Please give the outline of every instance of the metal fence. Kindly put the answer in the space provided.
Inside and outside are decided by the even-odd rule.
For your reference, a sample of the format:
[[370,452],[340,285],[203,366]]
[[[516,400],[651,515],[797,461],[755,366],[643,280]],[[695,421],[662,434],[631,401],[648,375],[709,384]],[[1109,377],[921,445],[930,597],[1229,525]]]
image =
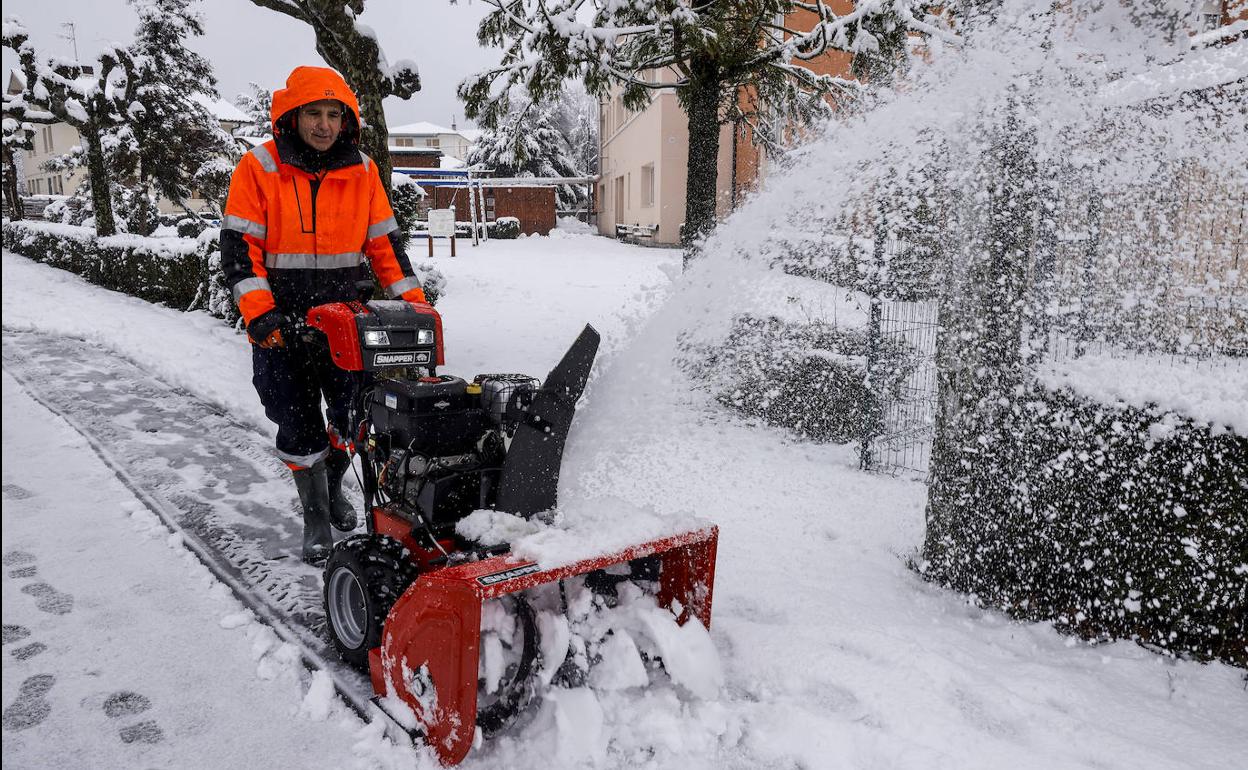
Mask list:
[[[1202,187],[1203,177],[1188,177],[1178,189],[1158,192],[1138,191],[1095,197],[1082,190],[1069,195],[1057,206],[1056,228],[1046,245],[1042,231],[1033,246],[1035,284],[1033,293],[1044,306],[1037,316],[1046,328],[1029,330],[1033,340],[1043,341],[1029,362],[1037,367],[1057,367],[1078,359],[1137,359],[1170,369],[1248,368],[1248,250],[1248,201],[1242,191]],[[872,418],[860,441],[861,466],[866,470],[895,475],[925,476],[928,470],[937,408],[936,344],[939,330],[937,301],[877,301],[869,332],[873,349],[904,348],[911,364],[900,385],[875,389],[875,403],[867,406]],[[869,382],[888,381],[877,372],[868,372]]]
[[878,345],[905,349],[909,359],[905,375],[899,384],[880,395],[878,426],[864,438],[861,453],[864,469],[896,475],[907,474],[924,475],[928,469],[936,415],[936,371],[935,357],[938,328],[936,300],[907,302],[891,301],[881,303]]

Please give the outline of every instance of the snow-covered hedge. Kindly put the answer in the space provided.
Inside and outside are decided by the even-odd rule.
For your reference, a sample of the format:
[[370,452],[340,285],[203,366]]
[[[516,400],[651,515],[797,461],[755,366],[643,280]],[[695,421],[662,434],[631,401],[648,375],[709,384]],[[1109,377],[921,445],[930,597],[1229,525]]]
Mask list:
[[[92,228],[55,223],[21,220],[3,223],[3,235],[6,248],[34,260],[77,273],[92,283],[153,302],[184,310],[201,309],[233,326],[239,317],[220,266],[219,229],[204,229],[196,238],[146,237],[124,234],[99,238]],[[446,277],[430,263],[414,263],[413,267],[423,286],[429,303],[434,303],[445,290]]]
[[490,238],[503,239],[514,239],[518,238],[521,232],[521,225],[519,219],[515,217],[500,217],[494,221],[487,224],[487,233]]
[[[764,318],[746,315],[735,320],[731,334],[722,346],[689,356],[685,364],[696,379],[709,385],[719,402],[747,416],[790,431],[816,442],[844,443],[859,440],[870,427],[876,395],[867,387],[867,365],[870,343],[866,327],[842,327],[823,322],[793,322],[774,317]],[[894,395],[918,362],[918,357],[890,337],[876,341],[882,392]]]
[[79,274],[91,283],[174,308],[185,309],[203,305],[207,299],[210,257],[217,249],[215,238],[156,238],[125,234],[101,238],[90,228],[56,223],[23,221],[5,222],[3,226],[4,243],[7,248],[32,259]]
[[1049,619],[1088,638],[1128,638],[1170,652],[1248,666],[1248,509],[1248,439],[1222,426],[1200,422],[1160,408],[1100,403],[1065,389],[1050,390],[1036,385],[1017,402],[1026,406],[1004,415],[1004,424],[970,427],[942,450],[961,458],[962,474],[932,490],[924,574],[1027,619]]

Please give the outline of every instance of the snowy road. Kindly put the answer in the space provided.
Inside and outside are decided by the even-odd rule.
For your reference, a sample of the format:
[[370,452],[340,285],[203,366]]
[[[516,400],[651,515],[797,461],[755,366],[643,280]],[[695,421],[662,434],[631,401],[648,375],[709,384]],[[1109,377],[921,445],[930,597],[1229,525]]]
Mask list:
[[[679,256],[586,237],[499,241],[438,264],[451,281],[441,308],[448,321],[450,370],[519,369],[541,375],[586,320],[605,333],[604,360],[571,440],[561,496],[569,515],[620,496],[666,516],[693,512],[721,524],[713,638],[724,662],[728,685],[716,701],[630,691],[603,694],[600,766],[674,768],[912,768],[953,767],[1222,768],[1248,765],[1248,693],[1240,670],[1163,659],[1128,643],[1088,647],[1041,625],[1018,625],[919,581],[904,564],[922,536],[922,485],[859,473],[849,448],[810,446],[733,420],[690,393],[666,356],[671,306],[688,305],[685,285],[647,326],[637,322],[663,293]],[[70,427],[31,399],[9,370],[46,401],[54,391],[74,396],[58,401],[169,498],[206,500],[204,523],[222,523],[293,544],[297,523],[250,381],[245,342],[209,318],[172,312],[104,291],[5,252],[3,281],[4,347],[4,762],[15,767],[411,767],[429,764],[423,752],[391,745],[334,698],[325,677],[311,677],[272,631],[256,621],[168,534]],[[552,706],[519,733],[486,746],[467,767],[583,767],[586,755]],[[199,453],[198,429],[231,449],[230,457]],[[168,415],[183,410],[188,429]],[[294,566],[282,579],[303,580]]]

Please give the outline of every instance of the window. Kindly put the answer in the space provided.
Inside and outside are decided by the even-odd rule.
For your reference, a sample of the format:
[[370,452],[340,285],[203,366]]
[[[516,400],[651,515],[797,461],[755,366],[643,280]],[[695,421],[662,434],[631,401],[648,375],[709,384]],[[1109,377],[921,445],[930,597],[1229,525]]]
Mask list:
[[44,153],[50,153],[54,148],[52,132],[52,126],[44,126],[41,130],[44,148]]
[[652,163],[643,166],[641,170],[640,185],[641,207],[652,207],[654,204],[654,164]]
[[63,194],[63,179],[59,176],[50,178],[51,193],[59,195]]
[[1202,31],[1211,31],[1216,29],[1220,26],[1221,18],[1220,14],[1216,13],[1204,13],[1202,16]]
[[596,213],[602,213],[606,202],[607,190],[608,189],[606,183],[599,184],[598,193],[598,198],[596,210]]
[[396,146],[403,147],[410,147],[414,146],[414,140],[410,137],[400,137],[396,139]]
[[434,137],[425,139],[425,146],[435,148],[440,147],[440,139],[437,137]]

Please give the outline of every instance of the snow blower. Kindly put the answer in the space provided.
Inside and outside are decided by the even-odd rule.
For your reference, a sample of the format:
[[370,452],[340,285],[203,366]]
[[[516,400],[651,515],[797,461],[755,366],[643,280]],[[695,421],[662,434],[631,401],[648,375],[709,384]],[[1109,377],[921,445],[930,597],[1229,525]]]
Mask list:
[[[490,738],[513,723],[535,699],[541,669],[546,685],[554,675],[573,686],[586,681],[586,646],[569,639],[566,622],[541,640],[534,601],[567,608],[570,594],[593,597],[593,606],[614,606],[624,583],[641,587],[680,626],[693,617],[709,629],[718,531],[713,525],[550,569],[511,554],[509,543],[479,543],[463,535],[455,526],[475,511],[492,510],[530,519],[554,508],[564,443],[598,348],[599,334],[588,324],[544,381],[518,374],[479,374],[470,381],[436,371],[444,363],[441,319],[434,307],[395,300],[324,304],[309,310],[304,338],[326,344],[337,367],[356,373],[360,386],[355,411],[355,447],[360,456],[367,531],[338,542],[325,565],[323,596],[332,645],[346,662],[369,673],[377,706],[414,736],[425,739],[445,766],[461,762],[479,738]],[[483,656],[483,623],[489,630]]]

